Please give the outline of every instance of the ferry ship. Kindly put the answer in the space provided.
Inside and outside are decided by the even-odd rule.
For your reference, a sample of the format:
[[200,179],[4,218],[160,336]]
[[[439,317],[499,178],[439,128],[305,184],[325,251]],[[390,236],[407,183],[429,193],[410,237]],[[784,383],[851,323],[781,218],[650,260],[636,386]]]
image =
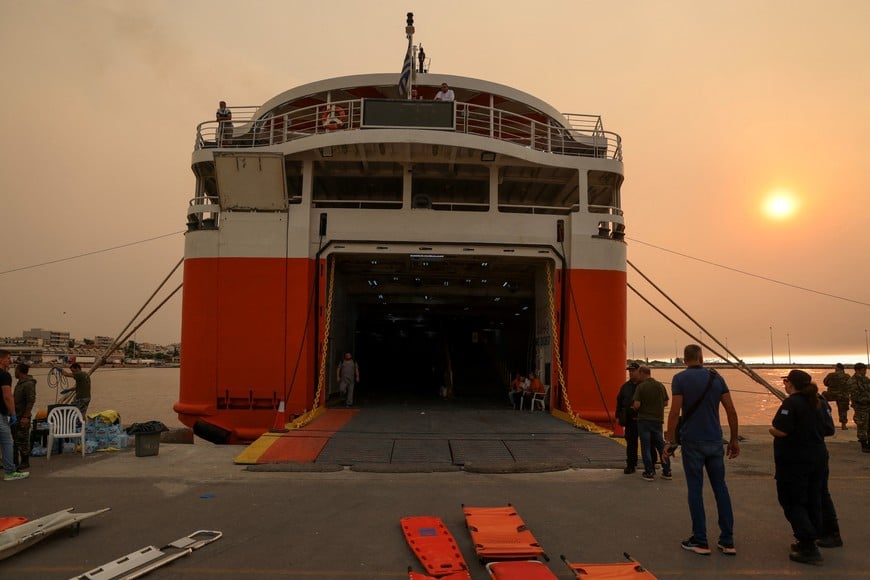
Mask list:
[[[508,405],[508,385],[513,372],[536,372],[547,388],[545,409],[556,416],[612,425],[615,393],[623,382],[626,354],[626,250],[620,190],[624,178],[621,137],[605,129],[600,115],[564,113],[522,90],[480,79],[418,71],[412,82],[418,100],[402,94],[396,74],[366,74],[322,80],[287,90],[257,107],[232,108],[232,122],[206,121],[198,124],[192,162],[196,190],[188,208],[185,244],[180,395],[174,411],[197,434],[216,443],[247,443],[271,428],[282,402],[290,417],[323,407],[338,394],[336,368],[345,352],[352,352],[362,374],[356,397],[372,405],[410,398],[449,397],[452,405]],[[455,94],[453,102],[433,99],[445,82]]]

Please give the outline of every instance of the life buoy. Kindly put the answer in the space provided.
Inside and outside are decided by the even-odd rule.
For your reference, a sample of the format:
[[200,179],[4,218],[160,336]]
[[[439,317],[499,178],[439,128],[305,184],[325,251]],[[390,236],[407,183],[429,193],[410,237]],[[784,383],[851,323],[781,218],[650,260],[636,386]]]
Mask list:
[[325,129],[330,131],[339,129],[344,126],[346,118],[346,114],[343,108],[337,105],[330,105],[324,112],[321,118],[322,125]]

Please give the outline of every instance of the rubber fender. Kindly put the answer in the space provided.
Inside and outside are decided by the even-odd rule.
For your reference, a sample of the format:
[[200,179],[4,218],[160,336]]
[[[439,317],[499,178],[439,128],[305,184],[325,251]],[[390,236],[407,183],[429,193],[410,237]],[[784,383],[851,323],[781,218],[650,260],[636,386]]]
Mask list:
[[198,419],[194,424],[193,428],[193,432],[195,435],[212,443],[221,445],[226,444],[232,433],[228,430],[210,423]]

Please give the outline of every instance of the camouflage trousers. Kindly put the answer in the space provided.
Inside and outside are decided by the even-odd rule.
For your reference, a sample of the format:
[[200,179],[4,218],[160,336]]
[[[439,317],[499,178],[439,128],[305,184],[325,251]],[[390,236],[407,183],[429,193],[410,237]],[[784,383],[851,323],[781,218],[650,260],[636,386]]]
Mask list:
[[14,456],[17,462],[21,455],[30,455],[31,450],[30,441],[30,434],[31,430],[30,425],[23,426],[19,423],[12,427],[12,431],[14,444]]
[[847,424],[847,416],[850,405],[850,398],[848,393],[841,394],[831,393],[830,390],[826,393],[826,398],[830,404],[836,401],[837,411],[839,423],[843,425]]
[[854,420],[857,426],[858,434],[858,441],[868,441],[868,422],[870,422],[870,406],[860,405],[854,407]]

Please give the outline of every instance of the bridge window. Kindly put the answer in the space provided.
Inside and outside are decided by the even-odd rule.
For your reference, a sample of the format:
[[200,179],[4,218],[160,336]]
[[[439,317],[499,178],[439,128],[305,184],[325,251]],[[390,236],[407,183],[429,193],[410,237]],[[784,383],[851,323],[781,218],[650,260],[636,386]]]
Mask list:
[[504,166],[499,169],[498,199],[500,212],[511,213],[566,214],[572,211],[578,211],[579,199],[579,174],[576,169],[536,166]]
[[424,207],[444,211],[489,211],[489,167],[475,164],[425,163],[417,163],[412,166],[412,181],[413,205],[417,208]]
[[589,211],[595,213],[608,213],[610,208],[619,208],[621,204],[620,188],[623,181],[623,176],[616,173],[596,170],[592,170],[588,172],[587,181],[587,191]]
[[313,202],[315,207],[384,209],[400,209],[402,205],[403,177],[403,165],[390,162],[332,161],[315,161],[313,176]]

